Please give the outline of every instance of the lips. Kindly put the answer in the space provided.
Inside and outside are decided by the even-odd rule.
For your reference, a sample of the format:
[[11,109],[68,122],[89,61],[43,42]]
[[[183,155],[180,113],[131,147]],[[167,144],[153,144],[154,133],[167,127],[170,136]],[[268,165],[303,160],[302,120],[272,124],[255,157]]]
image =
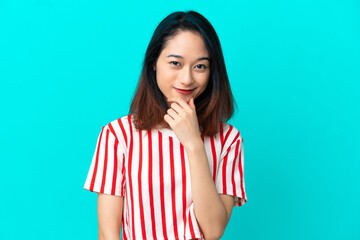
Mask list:
[[182,94],[186,95],[190,94],[195,90],[193,89],[181,89],[175,88],[176,91]]

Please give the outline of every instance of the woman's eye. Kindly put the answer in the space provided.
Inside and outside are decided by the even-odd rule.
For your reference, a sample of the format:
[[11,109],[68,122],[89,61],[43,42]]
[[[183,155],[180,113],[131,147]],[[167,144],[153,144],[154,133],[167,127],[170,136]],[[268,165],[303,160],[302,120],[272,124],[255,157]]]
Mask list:
[[176,63],[173,65],[178,65],[176,64],[180,62],[172,61],[170,62],[171,64]]
[[[197,66],[203,67],[202,69],[205,69],[206,68],[206,66],[202,64],[198,64]],[[201,69],[201,68],[200,69]]]

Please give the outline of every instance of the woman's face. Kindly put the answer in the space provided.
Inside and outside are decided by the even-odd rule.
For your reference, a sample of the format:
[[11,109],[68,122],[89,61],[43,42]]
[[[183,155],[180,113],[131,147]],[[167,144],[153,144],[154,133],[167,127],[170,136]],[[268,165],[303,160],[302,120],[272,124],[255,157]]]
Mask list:
[[[208,83],[210,74],[210,58],[204,42],[201,36],[197,33],[180,30],[176,35],[165,43],[166,47],[162,50],[154,67],[156,74],[157,83],[159,88],[166,98],[177,97],[184,99],[187,103],[192,97],[195,99],[204,91]],[[191,90],[189,91],[180,91],[182,90]],[[169,107],[172,103],[168,103]]]

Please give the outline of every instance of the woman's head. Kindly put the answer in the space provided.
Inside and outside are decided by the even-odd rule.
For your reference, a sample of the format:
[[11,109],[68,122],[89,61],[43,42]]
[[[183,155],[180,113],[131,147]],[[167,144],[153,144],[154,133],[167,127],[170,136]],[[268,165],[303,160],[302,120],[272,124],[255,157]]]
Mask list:
[[[212,136],[217,132],[220,121],[231,119],[233,112],[233,100],[220,43],[217,34],[209,21],[200,14],[194,11],[182,12],[178,11],[171,14],[161,21],[157,27],[151,39],[146,52],[142,71],[136,92],[130,107],[130,113],[134,113],[135,125],[138,129],[150,129],[158,125],[169,127],[163,118],[169,106],[165,98],[180,97],[188,101],[194,96],[200,128],[204,135]],[[180,89],[194,89],[190,94],[183,94],[176,90]]]
[[[186,30],[178,30],[175,36],[167,40],[163,46],[163,48],[153,67],[156,73],[156,79],[157,85],[162,93],[166,98],[179,97],[188,102],[192,97],[195,99],[204,91],[208,83],[210,74],[210,58],[207,49],[203,40],[199,33]],[[180,90],[193,90],[190,92],[184,92]]]

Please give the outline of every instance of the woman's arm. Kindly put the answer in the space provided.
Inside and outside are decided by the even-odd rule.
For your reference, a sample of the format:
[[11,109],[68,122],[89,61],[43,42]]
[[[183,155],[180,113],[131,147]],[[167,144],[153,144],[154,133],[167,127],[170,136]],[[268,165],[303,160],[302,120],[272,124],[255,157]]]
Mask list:
[[176,135],[186,150],[189,162],[192,195],[195,215],[201,230],[206,240],[220,239],[223,234],[230,218],[232,209],[234,202],[234,196],[220,195],[212,178],[204,144],[201,138],[196,110],[193,97],[188,104],[183,98],[168,98],[166,101],[173,102],[164,117],[164,119],[174,131]]
[[204,146],[200,137],[198,143],[186,148],[186,152],[189,160],[192,195],[195,215],[206,240],[216,239],[220,239],[224,232],[230,218],[235,197],[227,195],[219,195],[214,182],[212,178]]
[[120,232],[122,221],[123,202],[124,198],[123,196],[115,196],[107,194],[103,194],[99,193],[97,200],[98,222],[98,234],[99,240],[120,240]]

